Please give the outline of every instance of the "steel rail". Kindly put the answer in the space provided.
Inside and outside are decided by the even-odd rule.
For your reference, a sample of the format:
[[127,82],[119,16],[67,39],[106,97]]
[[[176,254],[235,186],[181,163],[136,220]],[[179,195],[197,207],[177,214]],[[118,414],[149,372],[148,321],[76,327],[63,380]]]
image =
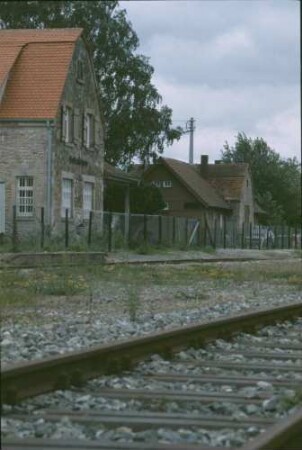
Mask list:
[[299,409],[296,413],[290,416],[286,419],[272,426],[264,433],[255,438],[241,448],[241,450],[302,450],[302,409]]
[[142,337],[94,347],[87,350],[71,352],[66,355],[51,357],[36,361],[29,362],[3,368],[1,372],[1,395],[3,403],[14,403],[33,396],[59,389],[64,389],[72,385],[79,385],[89,379],[95,378],[105,374],[115,373],[128,368],[152,354],[157,353],[167,356],[173,352],[192,345],[199,346],[218,338],[224,338],[243,331],[250,331],[266,325],[274,323],[279,320],[291,319],[302,315],[302,302],[296,304],[283,306],[271,309],[263,309],[205,323],[186,326],[162,332],[158,332]]
[[[6,439],[1,448],[3,450],[73,450],[132,450],[222,450],[222,447],[211,447],[200,444],[175,444],[145,443],[142,442],[138,443],[117,442],[98,440],[94,441],[82,440],[69,440],[67,441],[55,439],[51,441],[43,439],[28,439],[24,441],[20,439]],[[228,450],[237,450],[232,448],[228,448]]]
[[[67,416],[71,421],[83,424],[101,423],[110,428],[117,426],[130,426],[132,430],[137,431],[153,428],[166,427],[172,428],[191,427],[201,427],[215,430],[228,427],[235,429],[247,428],[252,425],[256,425],[266,427],[276,423],[276,419],[252,417],[238,421],[231,417],[219,416],[210,416],[198,414],[164,413],[138,411],[140,412],[130,412],[100,411],[96,410],[90,411],[48,410],[39,414],[39,418],[43,418],[46,421],[56,422]],[[25,414],[10,414],[6,417],[18,420],[26,419],[29,416]]]

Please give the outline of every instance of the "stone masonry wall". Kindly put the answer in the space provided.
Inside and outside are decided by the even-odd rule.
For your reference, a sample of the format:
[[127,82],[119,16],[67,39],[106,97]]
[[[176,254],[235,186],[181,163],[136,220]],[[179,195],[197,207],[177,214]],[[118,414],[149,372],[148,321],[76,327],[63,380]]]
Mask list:
[[47,144],[47,129],[44,123],[33,123],[24,124],[11,122],[7,123],[0,124],[0,174],[1,180],[5,182],[5,188],[6,206],[5,210],[6,224],[6,232],[10,234],[12,227],[12,213],[13,207],[16,203],[17,177],[24,176],[34,176],[34,216],[31,218],[17,218],[17,228],[20,233],[32,231],[37,218],[40,219],[40,210],[41,206],[45,206],[46,200],[46,163],[45,159]]

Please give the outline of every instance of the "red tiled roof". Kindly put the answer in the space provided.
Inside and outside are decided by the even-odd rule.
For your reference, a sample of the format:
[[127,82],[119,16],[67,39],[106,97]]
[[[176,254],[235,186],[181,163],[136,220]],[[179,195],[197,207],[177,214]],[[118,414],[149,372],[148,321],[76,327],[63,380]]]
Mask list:
[[9,77],[0,107],[0,118],[15,118],[50,119],[55,118],[71,61],[76,40],[80,37],[82,30],[77,29],[15,30],[0,30],[0,83],[4,81],[9,73]]

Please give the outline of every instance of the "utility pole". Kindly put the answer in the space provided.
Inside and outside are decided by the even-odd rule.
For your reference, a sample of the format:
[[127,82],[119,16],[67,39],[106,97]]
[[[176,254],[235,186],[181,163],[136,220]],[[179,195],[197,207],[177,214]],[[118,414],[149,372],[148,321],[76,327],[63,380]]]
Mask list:
[[193,119],[192,116],[186,124],[186,133],[190,133],[189,150],[189,164],[193,164],[194,160],[193,145],[193,136],[195,128],[194,121],[195,123],[194,117]]

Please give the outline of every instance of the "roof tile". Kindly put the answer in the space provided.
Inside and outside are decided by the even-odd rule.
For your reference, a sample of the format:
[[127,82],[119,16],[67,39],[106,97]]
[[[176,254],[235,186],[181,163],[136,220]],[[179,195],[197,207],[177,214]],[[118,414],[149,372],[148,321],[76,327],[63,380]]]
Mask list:
[[46,30],[0,30],[0,80],[4,81],[9,73],[9,77],[0,108],[0,118],[41,119],[50,119],[55,118],[71,61],[76,41],[81,34],[82,29],[48,29]]

